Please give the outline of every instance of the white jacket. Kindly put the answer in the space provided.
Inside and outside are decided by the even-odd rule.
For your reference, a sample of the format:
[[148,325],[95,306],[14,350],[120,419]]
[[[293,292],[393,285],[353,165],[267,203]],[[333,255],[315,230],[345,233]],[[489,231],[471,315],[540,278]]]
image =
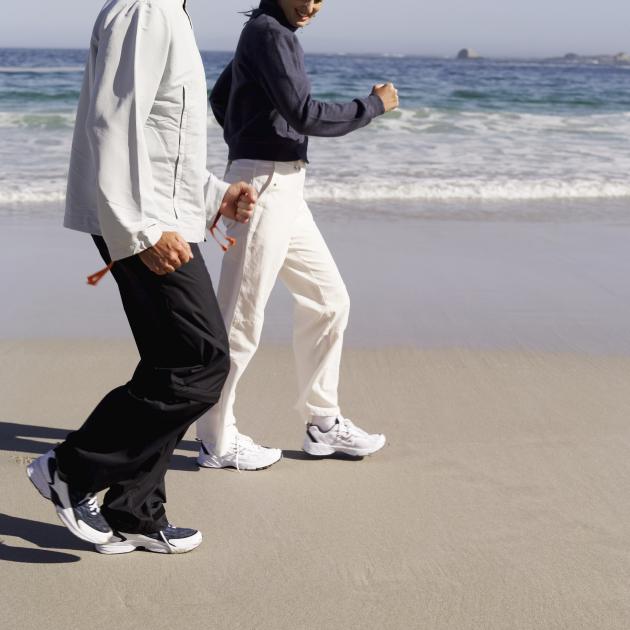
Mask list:
[[228,185],[207,173],[207,90],[203,65],[189,18],[182,5],[184,0],[108,0],[96,20],[77,115],[70,164],[64,225],[69,228],[103,236],[114,261],[134,255],[157,243],[163,231],[176,231],[190,243],[204,240],[207,217],[215,217]]

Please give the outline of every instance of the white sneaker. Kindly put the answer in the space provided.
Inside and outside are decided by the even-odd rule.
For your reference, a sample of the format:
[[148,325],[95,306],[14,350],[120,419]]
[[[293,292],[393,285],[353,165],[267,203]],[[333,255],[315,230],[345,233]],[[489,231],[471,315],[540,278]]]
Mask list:
[[95,545],[96,551],[102,554],[112,555],[129,553],[138,550],[142,550],[165,554],[180,554],[189,552],[198,547],[202,541],[202,533],[196,530],[176,527],[169,524],[166,528],[154,534],[137,534],[114,532],[113,538],[109,543]]
[[314,456],[327,456],[336,453],[341,453],[352,456],[361,457],[368,456],[383,448],[386,442],[385,436],[381,434],[369,434],[353,424],[351,420],[339,416],[330,430],[326,432],[321,431],[317,425],[308,424],[303,449],[307,453]]
[[200,441],[200,453],[197,461],[199,466],[209,468],[236,468],[237,470],[254,471],[268,468],[277,462],[282,458],[282,450],[264,447],[257,444],[249,437],[237,432],[228,452],[223,455],[216,454],[213,450],[213,445]]

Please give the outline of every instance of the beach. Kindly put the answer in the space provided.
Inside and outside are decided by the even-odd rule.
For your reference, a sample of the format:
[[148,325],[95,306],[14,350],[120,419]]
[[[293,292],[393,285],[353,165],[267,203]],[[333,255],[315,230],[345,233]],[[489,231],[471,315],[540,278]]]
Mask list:
[[[111,274],[91,288],[85,278],[104,266],[89,236],[61,228],[72,132],[87,50],[0,48],[0,519],[0,619],[14,630],[84,628],[109,629],[348,630],[621,630],[630,627],[630,456],[630,285],[629,83],[627,65],[556,59],[478,59],[471,63],[436,57],[319,54],[305,56],[315,99],[349,101],[386,79],[398,87],[402,108],[343,138],[312,138],[306,197],[344,277],[352,302],[340,390],[343,413],[363,428],[387,434],[387,446],[370,459],[310,459],[301,450],[305,430],[294,408],[291,297],[281,285],[274,290],[266,313],[262,345],[240,385],[237,406],[239,428],[260,443],[283,448],[284,459],[266,471],[199,470],[193,429],[174,454],[167,478],[168,514],[176,526],[200,528],[205,543],[191,554],[175,557],[140,552],[116,557],[101,556],[68,533],[26,478],[25,465],[80,426],[102,396],[131,377],[138,358]],[[228,156],[218,123],[208,116],[208,169],[221,176]],[[209,89],[232,54],[204,50],[202,57]],[[211,240],[200,247],[216,284],[221,250]]]
[[[627,585],[630,574],[630,457],[630,343],[627,245],[630,227],[623,204],[527,205],[520,208],[455,205],[411,216],[405,207],[392,206],[386,221],[361,207],[312,206],[344,276],[353,302],[343,366],[341,395],[344,413],[369,430],[384,430],[389,442],[382,452],[365,460],[311,459],[300,452],[304,429],[293,409],[294,377],[290,345],[290,297],[277,289],[268,308],[264,342],[240,388],[237,410],[241,430],[265,444],[284,448],[284,460],[265,472],[197,470],[195,435],[191,431],[176,453],[167,477],[168,512],[178,525],[199,527],[204,535],[203,547],[181,558],[142,553],[105,558],[70,536],[26,479],[25,464],[79,425],[104,393],[130,376],[137,358],[111,277],[95,288],[86,286],[84,277],[102,266],[88,236],[63,231],[52,218],[31,221],[5,215],[0,232],[4,260],[0,280],[5,290],[0,347],[0,473],[2,480],[0,611],[9,628],[77,628],[77,613],[94,629],[198,627],[241,629],[381,628],[618,630],[630,626]],[[202,247],[214,278],[221,258],[212,241]]]

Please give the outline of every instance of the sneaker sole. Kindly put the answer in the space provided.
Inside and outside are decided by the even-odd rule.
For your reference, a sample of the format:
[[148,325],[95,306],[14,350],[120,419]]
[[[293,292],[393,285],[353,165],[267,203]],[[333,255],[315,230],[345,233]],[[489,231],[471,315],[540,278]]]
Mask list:
[[315,442],[306,437],[304,442],[303,449],[309,455],[317,457],[324,457],[333,455],[339,453],[356,457],[365,457],[374,454],[382,449],[386,443],[385,436],[377,447],[370,449],[362,449],[347,447],[335,447]]
[[41,496],[46,499],[51,500],[52,495],[50,485],[52,482],[46,469],[39,460],[36,460],[27,466],[27,474],[30,481]]
[[177,546],[177,542],[168,546],[164,543],[140,536],[135,541],[130,539],[124,541],[105,544],[99,544],[95,545],[96,551],[101,554],[108,555],[116,555],[127,554],[136,551],[145,551],[154,553],[169,554],[184,554],[192,551],[201,545],[203,539],[200,531],[198,534],[188,539],[184,546]]
[[76,537],[84,541],[97,545],[108,543],[112,538],[113,532],[108,534],[99,532],[85,525],[74,517],[74,510],[71,508],[63,508],[56,506],[56,512],[63,525]]
[[210,460],[198,458],[197,463],[199,467],[211,469],[229,469],[247,472],[254,472],[268,469],[283,459],[282,452],[279,457],[272,462],[263,466],[252,468],[239,466],[238,470],[235,465],[222,465],[214,460]]

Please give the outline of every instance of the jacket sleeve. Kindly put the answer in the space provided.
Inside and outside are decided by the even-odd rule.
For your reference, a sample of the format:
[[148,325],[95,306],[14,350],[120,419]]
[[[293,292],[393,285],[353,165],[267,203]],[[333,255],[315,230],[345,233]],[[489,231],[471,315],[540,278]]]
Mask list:
[[384,113],[384,107],[381,99],[374,95],[344,103],[332,103],[315,100],[311,95],[311,86],[305,69],[302,49],[295,35],[279,36],[277,32],[267,30],[256,33],[257,42],[250,52],[249,57],[268,96],[278,111],[294,130],[303,135],[329,137],[342,136],[366,125],[375,117]]
[[210,99],[210,104],[215,118],[221,127],[224,127],[230,93],[232,82],[232,61],[230,61],[217,80],[211,92]]
[[205,197],[206,203],[206,221],[208,230],[211,227],[219,213],[223,199],[230,185],[230,184],[219,179],[208,171],[206,173]]
[[144,128],[154,102],[166,65],[171,35],[168,19],[157,6],[140,1],[130,10],[121,12],[99,30],[92,92],[86,124],[96,169],[98,214],[102,233],[113,260],[132,256],[154,245],[161,237],[162,231],[154,219],[148,218],[147,211],[154,202],[154,188],[152,170],[144,134]]

